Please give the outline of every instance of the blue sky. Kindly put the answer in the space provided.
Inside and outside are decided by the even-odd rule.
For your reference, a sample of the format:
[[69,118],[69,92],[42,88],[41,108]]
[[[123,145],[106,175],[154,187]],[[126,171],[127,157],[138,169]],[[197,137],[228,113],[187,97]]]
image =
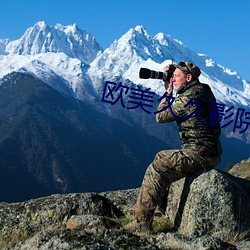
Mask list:
[[18,39],[28,27],[32,26],[38,21],[43,21],[52,26],[58,23],[65,25],[76,23],[78,27],[85,30],[93,35],[97,41],[105,50],[113,41],[121,36],[131,28],[137,25],[143,25],[152,37],[159,32],[162,32],[180,40],[189,48],[198,53],[202,53],[206,54],[220,64],[233,70],[238,72],[242,77],[250,81],[250,0],[240,0],[236,1],[230,0],[152,0],[87,0],[21,0],[0,0],[0,38]]

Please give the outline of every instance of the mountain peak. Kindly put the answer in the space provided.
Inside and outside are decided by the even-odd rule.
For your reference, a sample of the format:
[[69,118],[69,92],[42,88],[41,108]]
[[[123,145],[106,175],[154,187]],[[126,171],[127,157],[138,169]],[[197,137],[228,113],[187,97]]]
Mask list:
[[127,51],[131,51],[131,56],[137,55],[142,58],[147,60],[149,58],[155,57],[156,60],[160,59],[159,58],[159,54],[156,48],[158,44],[155,44],[154,40],[147,32],[145,28],[141,25],[138,25],[134,28],[132,28],[127,31],[117,42],[117,47],[121,48],[122,51],[127,50]]
[[46,22],[44,21],[39,21],[33,26],[36,27],[40,27],[42,29],[48,26]]
[[86,33],[86,31],[84,30],[80,30],[76,24],[74,23],[73,25],[69,25],[65,26],[59,23],[58,23],[54,26],[52,27],[56,30],[59,30],[63,32],[70,33],[70,32],[73,33],[79,32],[80,33]]
[[147,32],[144,26],[142,25],[138,25],[136,26],[134,27],[136,28],[132,28],[127,31],[122,37],[125,37],[129,39],[135,39],[137,37],[144,37],[146,39],[150,39],[148,40],[152,39],[148,33]]
[[102,49],[98,43],[95,40],[93,36],[85,31],[78,28],[76,24],[65,26],[58,24],[54,26],[49,26],[43,21],[38,21],[34,26],[27,29],[24,34],[20,39],[10,42],[6,47],[6,51],[10,54],[27,55],[34,55],[42,53],[53,52],[60,52],[64,53],[68,56],[73,58],[77,58],[82,61],[86,63],[90,63]]
[[147,32],[145,28],[141,25],[137,25],[135,28],[131,28],[122,36],[117,40],[116,40],[101,54],[95,59],[91,65],[90,71],[95,71],[101,68],[103,73],[109,75],[110,77],[115,76],[122,75],[135,63],[141,62],[150,58],[154,58],[158,62],[163,61],[158,46]]
[[136,31],[142,34],[147,34],[148,35],[146,30],[143,25],[138,25],[133,29]]

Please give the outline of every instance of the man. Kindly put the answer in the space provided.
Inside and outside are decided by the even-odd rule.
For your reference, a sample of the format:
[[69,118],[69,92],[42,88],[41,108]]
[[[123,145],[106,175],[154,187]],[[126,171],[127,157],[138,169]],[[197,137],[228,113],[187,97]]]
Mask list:
[[[181,150],[164,150],[156,154],[155,158],[146,171],[134,211],[135,220],[124,227],[130,231],[147,231],[152,230],[152,222],[154,213],[157,206],[161,201],[171,183],[188,175],[192,174],[199,169],[215,167],[220,161],[220,156],[222,152],[221,146],[219,138],[220,134],[220,128],[219,124],[210,122],[210,112],[212,103],[216,104],[216,100],[209,86],[200,82],[198,78],[201,72],[199,68],[194,64],[189,62],[182,62],[177,65],[173,75],[169,82],[165,81],[165,86],[167,93],[162,99],[158,107],[156,117],[156,121],[160,123],[164,123],[176,121],[179,128],[179,132],[182,145]],[[176,88],[176,97],[172,98],[173,86]],[[166,73],[169,69],[168,65],[165,69]]]

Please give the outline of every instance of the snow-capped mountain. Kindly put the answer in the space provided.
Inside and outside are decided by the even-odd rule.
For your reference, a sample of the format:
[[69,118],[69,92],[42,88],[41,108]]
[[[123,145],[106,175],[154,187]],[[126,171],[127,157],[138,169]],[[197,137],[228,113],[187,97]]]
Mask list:
[[51,86],[60,91],[73,94],[76,98],[83,99],[86,95],[86,91],[81,90],[83,85],[92,93],[88,96],[89,100],[94,94],[91,84],[84,72],[89,63],[103,50],[91,34],[79,29],[76,25],[63,26],[60,24],[51,27],[44,22],[38,22],[32,27],[28,28],[20,39],[11,42],[9,39],[0,39],[0,66],[3,69],[0,74],[0,78],[14,71],[30,73]]
[[[186,60],[192,61],[202,69],[201,81],[210,84],[217,98],[218,102],[245,108],[249,111],[250,95],[250,83],[240,77],[237,73],[217,64],[206,55],[202,55],[188,49],[182,42],[167,35],[159,33],[153,37],[149,35],[143,26],[137,26],[129,31],[103,51],[92,36],[75,25],[64,26],[60,25],[49,26],[44,22],[39,22],[29,28],[19,40],[0,39],[0,156],[0,188],[11,187],[0,195],[0,199],[22,199],[59,192],[78,192],[98,190],[98,191],[130,188],[140,185],[146,166],[160,149],[179,148],[178,131],[175,123],[171,123],[166,126],[160,126],[155,121],[155,116],[147,113],[140,109],[125,109],[121,104],[111,105],[102,101],[106,81],[121,82],[125,85],[149,88],[160,96],[165,92],[161,80],[139,79],[139,68],[145,67],[162,72],[165,65]],[[228,133],[229,129],[222,132],[223,155],[220,168],[226,167],[229,162],[235,163],[249,156],[250,133],[248,128],[244,135]],[[16,194],[10,198],[6,192],[10,191]]]
[[0,61],[0,66],[3,70],[0,74],[0,78],[14,71],[31,74],[40,80],[45,82],[57,90],[66,94],[72,95],[78,99],[83,99],[88,101],[89,103],[96,94],[91,82],[85,72],[89,66],[85,64],[79,59],[70,57],[63,53],[58,53],[49,52],[33,55],[22,55],[10,54],[1,58]]
[[165,66],[172,62],[177,63],[185,60],[193,62],[199,66],[202,71],[200,78],[201,81],[209,84],[212,88],[219,102],[232,104],[236,103],[241,106],[249,106],[250,100],[250,84],[236,73],[222,66],[217,64],[207,56],[203,54],[197,54],[186,47],[182,42],[162,33],[159,33],[153,37],[149,35],[143,26],[137,26],[133,29],[131,29],[118,40],[116,41],[93,61],[88,72],[93,82],[97,89],[102,89],[100,79],[106,78],[111,79],[115,76],[121,76],[137,84],[140,84],[148,88],[161,95],[164,91],[162,81],[139,79],[139,68],[146,67],[158,71],[162,71]]
[[90,63],[102,49],[101,48],[92,35],[89,34],[85,31],[78,28],[75,23],[74,25],[64,26],[60,24],[56,24],[55,26],[51,27],[42,21],[37,23],[32,27],[27,29],[24,34],[20,39],[13,41],[9,42],[6,47],[5,51],[10,54],[27,55],[34,55],[42,53],[53,52],[57,53],[62,52],[68,56],[73,58],[77,58],[86,63]]
[[[160,95],[164,92],[162,81],[149,79],[150,80],[140,79],[138,74],[140,67],[146,67],[158,71],[162,71],[164,66],[172,62],[176,63],[186,60],[191,61],[198,65],[202,71],[200,78],[201,81],[209,84],[212,88],[219,102],[224,103],[235,104],[239,106],[249,107],[250,99],[250,83],[240,77],[237,73],[217,64],[210,58],[203,54],[199,54],[189,49],[180,41],[162,33],[158,33],[152,38],[147,32],[143,26],[137,26],[131,29],[119,39],[113,42],[107,49],[102,52],[102,49],[92,36],[86,32],[81,30],[75,25],[63,26],[57,23],[54,27],[49,26],[44,22],[38,22],[32,27],[27,29],[24,34],[20,39],[13,41],[6,39],[0,40],[0,64],[1,68],[0,77],[5,75],[14,71],[29,72],[59,90],[71,92],[75,97],[89,102],[96,97],[101,96],[103,89],[103,85],[106,80],[110,81],[114,79],[125,79],[148,88]],[[58,79],[61,79],[60,84]]]

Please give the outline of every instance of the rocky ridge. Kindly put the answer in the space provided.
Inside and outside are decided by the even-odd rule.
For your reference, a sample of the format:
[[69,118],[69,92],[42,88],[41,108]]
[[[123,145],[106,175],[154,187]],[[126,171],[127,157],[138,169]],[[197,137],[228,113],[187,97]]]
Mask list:
[[79,193],[51,196],[19,203],[0,203],[0,249],[12,249],[250,249],[250,220],[249,216],[250,202],[250,181],[235,177],[225,172],[212,170],[198,172],[192,177],[182,179],[172,184],[169,191],[166,211],[165,215],[155,215],[154,222],[154,233],[150,235],[131,234],[123,229],[123,225],[129,222],[139,189],[124,190],[100,193]]

